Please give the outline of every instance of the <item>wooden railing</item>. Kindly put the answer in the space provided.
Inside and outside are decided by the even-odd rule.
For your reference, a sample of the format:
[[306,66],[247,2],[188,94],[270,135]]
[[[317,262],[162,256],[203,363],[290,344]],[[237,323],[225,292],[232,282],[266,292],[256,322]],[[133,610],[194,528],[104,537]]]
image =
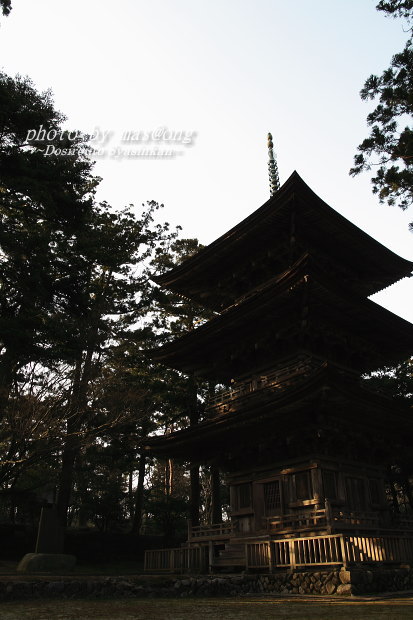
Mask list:
[[203,540],[211,540],[228,539],[234,531],[236,525],[231,521],[227,521],[219,523],[203,526],[193,526],[188,528],[188,537],[191,542],[199,542]]
[[289,514],[264,518],[265,524],[265,529],[270,533],[298,530],[310,530],[319,527],[330,527],[333,533],[335,528],[339,529],[344,527],[350,530],[365,529],[371,529],[379,530],[380,528],[390,530],[413,530],[413,520],[407,516],[394,515],[391,519],[387,512],[387,518],[381,512],[351,511],[342,511],[337,509],[333,509],[329,506],[326,508],[313,508]]
[[270,533],[280,531],[292,529],[302,529],[313,528],[327,525],[327,518],[326,509],[315,509],[273,517],[265,517],[266,524],[266,528]]
[[374,537],[359,537],[345,536],[344,540],[345,554],[348,562],[391,562],[396,563],[413,561],[413,538],[407,537],[392,536]]
[[266,568],[266,567],[271,569],[272,564],[270,544],[267,540],[263,542],[259,542],[247,543],[245,547],[246,563],[246,568]]
[[199,572],[205,569],[205,550],[198,547],[183,547],[179,548],[150,550],[145,551],[144,570],[147,572],[170,572],[174,573],[181,572]]
[[268,541],[246,543],[246,568],[270,568],[290,568],[337,564],[345,566],[356,563],[400,563],[413,561],[413,538],[384,536],[378,537],[362,537],[333,534],[334,535]]
[[248,395],[254,392],[265,389],[276,389],[283,386],[286,382],[294,379],[306,373],[311,368],[309,364],[302,363],[300,366],[293,364],[282,369],[277,370],[249,381],[236,384],[233,387],[214,396],[210,397],[207,403],[207,408],[218,407],[227,405],[240,398],[248,397]]
[[[397,536],[355,536],[339,534],[332,535],[250,542],[245,544],[245,569],[288,569],[332,565],[341,565],[387,563],[413,563],[413,537]],[[199,572],[206,570],[209,564],[207,547],[194,546],[171,549],[151,550],[145,552],[145,571],[158,573]]]
[[384,525],[380,513],[376,512],[354,511],[349,511],[333,510],[332,517],[333,522],[343,524],[354,526],[371,527],[376,528]]
[[345,525],[350,526],[355,529],[361,528],[397,530],[413,530],[413,518],[407,515],[390,514],[387,512],[383,513],[378,511],[377,512],[357,511],[343,511],[335,509],[331,511],[332,517],[332,527]]
[[301,567],[316,564],[328,565],[330,564],[345,563],[343,556],[341,545],[343,537],[339,534],[312,538],[314,537],[303,538],[294,540],[290,545],[290,566],[296,566]]

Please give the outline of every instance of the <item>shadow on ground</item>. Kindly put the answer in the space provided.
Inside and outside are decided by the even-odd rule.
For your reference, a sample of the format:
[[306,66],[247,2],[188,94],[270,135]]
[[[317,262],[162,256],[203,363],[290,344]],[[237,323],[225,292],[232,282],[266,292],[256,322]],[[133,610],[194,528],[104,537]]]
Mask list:
[[1,620],[82,620],[86,619],[101,620],[198,620],[202,619],[249,620],[263,620],[276,618],[282,620],[396,620],[413,618],[413,596],[393,597],[370,597],[361,601],[359,598],[339,600],[328,597],[282,597],[278,596],[258,597],[247,597],[232,599],[227,598],[213,599],[153,599],[139,600],[135,599],[109,600],[49,600],[2,603]]

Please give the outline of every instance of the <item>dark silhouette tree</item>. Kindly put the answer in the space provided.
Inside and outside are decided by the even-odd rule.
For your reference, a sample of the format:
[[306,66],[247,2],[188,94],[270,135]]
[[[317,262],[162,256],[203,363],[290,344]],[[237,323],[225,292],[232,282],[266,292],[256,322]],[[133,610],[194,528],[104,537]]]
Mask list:
[[371,75],[366,81],[360,95],[363,100],[378,99],[378,105],[367,117],[368,124],[371,128],[370,136],[361,143],[358,148],[359,153],[354,157],[354,166],[349,173],[354,176],[364,171],[370,171],[373,165],[378,168],[371,180],[373,187],[373,193],[378,195],[380,201],[406,209],[413,202],[413,134],[411,124],[413,112],[413,52],[411,32],[411,24],[413,16],[413,2],[409,0],[390,0],[378,2],[377,9],[391,16],[404,18],[408,24],[410,33],[404,49],[393,56],[390,67],[383,72],[381,76]]

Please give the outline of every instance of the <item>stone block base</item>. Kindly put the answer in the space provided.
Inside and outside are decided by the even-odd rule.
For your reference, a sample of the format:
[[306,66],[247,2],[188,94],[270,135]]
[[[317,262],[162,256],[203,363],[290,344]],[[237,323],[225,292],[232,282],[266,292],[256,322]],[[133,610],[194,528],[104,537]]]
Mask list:
[[18,565],[17,571],[23,573],[35,573],[44,572],[48,573],[53,572],[64,572],[73,570],[76,563],[76,556],[65,554],[28,553],[24,556]]
[[[363,594],[409,590],[413,589],[413,571],[410,566],[405,566],[396,568],[386,567],[359,567],[346,569],[342,568],[340,572],[340,580],[344,587],[349,585],[352,594]],[[341,593],[337,591],[337,594]]]

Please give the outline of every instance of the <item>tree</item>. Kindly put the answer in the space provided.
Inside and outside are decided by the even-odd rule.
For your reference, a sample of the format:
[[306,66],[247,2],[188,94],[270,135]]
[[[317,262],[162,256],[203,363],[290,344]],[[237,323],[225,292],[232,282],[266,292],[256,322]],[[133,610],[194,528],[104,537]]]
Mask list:
[[98,380],[111,349],[121,337],[126,338],[128,326],[139,316],[139,296],[146,284],[146,277],[143,266],[156,245],[165,236],[169,235],[167,226],[154,224],[153,215],[160,206],[152,201],[139,216],[129,208],[117,213],[109,209],[107,205],[96,206],[89,221],[85,223],[82,235],[75,239],[70,249],[70,272],[68,276],[72,281],[67,298],[68,304],[63,309],[60,325],[56,320],[56,344],[60,346],[59,357],[72,363],[73,375],[71,394],[67,404],[69,413],[65,445],[62,457],[62,473],[60,478],[58,507],[63,521],[67,511],[72,483],[74,464],[81,446],[78,435],[87,424],[90,417],[94,418],[94,403],[90,400],[89,389],[94,382]]
[[[50,92],[38,93],[28,78],[12,78],[0,73],[0,422],[1,473],[4,484],[15,485],[20,472],[50,451],[61,451],[61,470],[59,486],[59,508],[63,522],[67,511],[73,478],[74,465],[82,445],[118,419],[118,412],[98,410],[93,399],[93,388],[109,356],[110,349],[139,315],[140,297],[147,281],[144,265],[158,244],[170,239],[168,224],[155,224],[154,217],[159,205],[152,201],[139,212],[132,206],[116,212],[105,203],[94,202],[94,192],[99,179],[93,176],[87,137],[79,132],[67,132],[62,129],[63,116],[55,110]],[[51,380],[57,380],[61,388],[56,394],[47,387]],[[34,380],[29,380],[32,367],[40,368]],[[60,149],[46,154],[50,145]]]
[[[62,358],[57,336],[62,324],[61,318],[73,297],[79,281],[71,271],[74,240],[80,238],[95,209],[93,198],[98,179],[91,174],[93,163],[88,156],[87,137],[77,131],[70,134],[62,129],[63,115],[55,109],[50,91],[38,93],[29,78],[10,77],[0,72],[0,419],[1,461],[0,480],[15,484],[20,472],[52,449],[57,449],[56,438],[62,432],[62,423],[67,417],[63,411],[64,394],[69,382],[65,375],[67,355]],[[46,154],[47,145],[63,148],[70,147],[70,155]],[[71,331],[67,320],[65,330]],[[55,391],[58,384],[63,390]]]
[[[167,338],[176,337],[194,329],[199,324],[208,320],[213,316],[213,312],[204,308],[189,300],[163,289],[155,288],[148,293],[151,307],[156,310],[155,324],[157,328],[163,330]],[[198,424],[202,417],[203,406],[209,387],[206,383],[198,380],[192,374],[187,377],[181,377],[180,383],[183,387],[183,405],[175,419],[181,423],[185,418],[191,426]],[[196,253],[202,248],[197,239],[177,239],[166,248],[158,248],[151,265],[153,269],[159,272],[165,271],[175,266]],[[200,519],[201,487],[199,464],[190,464],[190,490],[189,517],[194,526],[199,525]]]
[[410,18],[413,7],[413,0],[381,0],[377,5],[377,10],[382,11],[394,17],[398,16],[399,17]]
[[[389,466],[388,473],[389,491],[394,511],[397,512],[408,510],[413,511],[413,459],[411,451],[404,442],[398,449],[397,453],[393,457],[393,463]],[[412,402],[413,396],[413,358],[399,364],[394,368],[384,368],[374,373],[365,379],[368,386],[389,396],[402,403]]]
[[10,13],[12,9],[11,0],[0,0],[0,6],[2,10],[3,15],[8,16]]
[[[16,375],[23,366],[31,362],[43,360],[48,344],[48,337],[57,309],[66,297],[68,266],[62,259],[72,238],[80,234],[93,209],[93,195],[99,180],[91,174],[93,164],[88,156],[87,136],[75,131],[71,137],[61,127],[64,117],[54,109],[51,92],[38,93],[29,79],[18,76],[14,79],[0,72],[0,280],[0,406],[4,406]],[[71,148],[71,154],[67,158],[57,154],[45,155],[48,143]],[[29,133],[40,127],[51,140],[46,143],[42,135],[28,139]]]
[[[379,103],[366,119],[371,129],[370,136],[361,143],[358,148],[359,153],[354,157],[354,166],[349,172],[354,176],[362,172],[371,170],[371,166],[378,166],[376,173],[372,178],[373,193],[378,195],[380,201],[406,209],[413,202],[413,134],[411,126],[413,111],[413,51],[411,33],[403,51],[394,55],[390,67],[383,72],[381,76],[371,75],[366,81],[360,95],[363,100],[378,98]],[[390,0],[379,2],[376,8],[390,16],[405,18],[410,26],[413,16],[413,0]]]

